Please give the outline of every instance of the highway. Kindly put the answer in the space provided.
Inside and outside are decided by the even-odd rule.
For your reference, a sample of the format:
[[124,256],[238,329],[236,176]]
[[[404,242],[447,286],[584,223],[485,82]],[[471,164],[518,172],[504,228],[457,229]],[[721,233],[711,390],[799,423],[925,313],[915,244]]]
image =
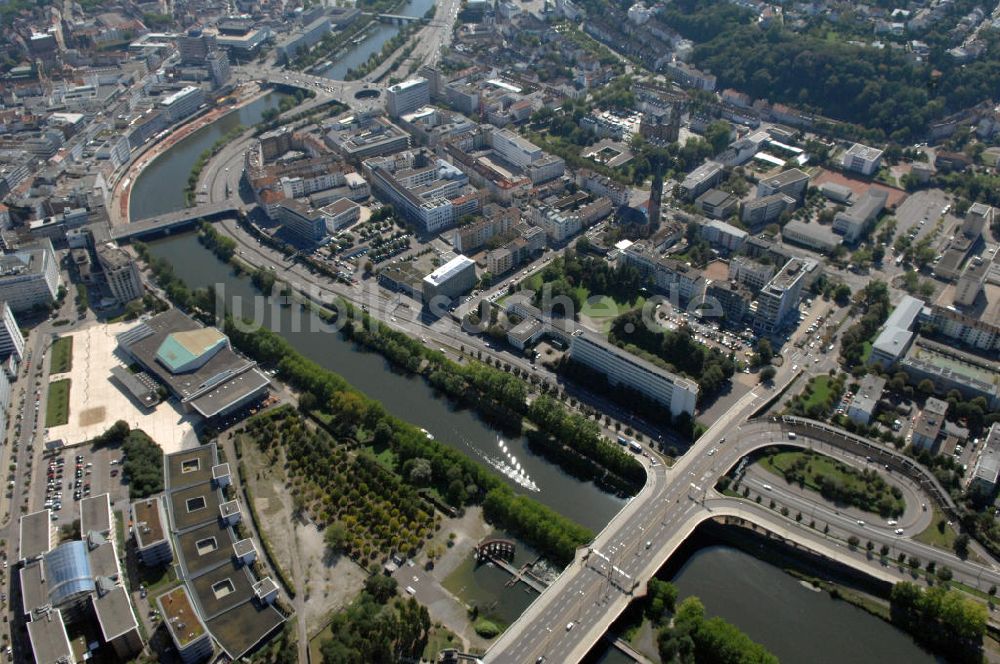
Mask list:
[[[491,647],[486,654],[486,662],[580,661],[618,616],[700,522],[713,516],[730,515],[748,519],[833,559],[890,582],[911,578],[911,570],[891,563],[901,554],[952,569],[956,580],[974,587],[986,588],[1000,582],[998,570],[912,540],[885,526],[863,523],[824,504],[784,491],[772,491],[776,504],[773,510],[768,504],[720,496],[713,488],[717,480],[751,451],[776,443],[813,448],[829,453],[829,444],[802,434],[803,427],[781,421],[759,420],[743,422],[767,395],[751,392],[717,421],[671,469],[655,467],[644,488],[594,541]],[[876,553],[871,555],[862,546],[853,551],[845,542],[853,534],[863,543],[872,540]],[[808,526],[813,517],[829,526],[829,532]],[[884,543],[891,549],[885,562],[876,554]],[[798,523],[792,516],[798,511],[815,515]],[[902,463],[897,454],[884,452],[890,464]],[[861,453],[854,455],[854,464],[867,463]],[[789,506],[789,517],[780,516],[780,507]],[[907,534],[915,532],[920,523],[911,523]],[[854,443],[843,446],[838,454],[843,457],[845,447],[855,449]],[[787,436],[791,428],[798,432],[793,440]]]

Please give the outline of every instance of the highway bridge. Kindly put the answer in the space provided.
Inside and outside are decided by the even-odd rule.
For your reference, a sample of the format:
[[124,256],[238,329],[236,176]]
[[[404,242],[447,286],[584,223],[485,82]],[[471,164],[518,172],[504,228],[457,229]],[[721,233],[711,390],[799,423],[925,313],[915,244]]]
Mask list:
[[[581,661],[633,599],[645,593],[645,585],[693,531],[708,518],[733,518],[745,520],[815,553],[889,583],[912,578],[909,570],[893,562],[899,554],[949,566],[957,580],[977,588],[1000,583],[998,569],[963,560],[951,553],[896,535],[892,527],[861,522],[832,510],[823,517],[834,528],[830,534],[783,516],[767,506],[718,494],[713,485],[751,451],[778,444],[854,455],[860,464],[872,463],[915,481],[949,513],[954,507],[946,493],[928,472],[901,454],[828,425],[799,418],[772,418],[744,421],[764,397],[751,392],[712,426],[670,470],[661,464],[650,467],[645,487],[586,548],[485,653],[486,663],[561,662]],[[847,534],[889,546],[891,553],[886,559],[862,549],[853,549],[845,543]]]
[[123,241],[162,234],[166,234],[189,227],[201,220],[235,215],[239,210],[235,202],[231,201],[208,203],[187,208],[178,211],[138,220],[131,223],[111,227],[111,237],[116,241]]

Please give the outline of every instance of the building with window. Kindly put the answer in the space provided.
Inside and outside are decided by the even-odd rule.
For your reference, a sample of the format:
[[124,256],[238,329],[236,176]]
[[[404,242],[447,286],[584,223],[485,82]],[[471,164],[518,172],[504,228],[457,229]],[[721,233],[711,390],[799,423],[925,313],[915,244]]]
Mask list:
[[842,166],[845,170],[855,172],[867,176],[872,176],[879,170],[883,154],[882,150],[864,145],[859,143],[854,143],[844,154],[842,160]]
[[386,108],[389,115],[394,118],[416,110],[430,103],[430,90],[429,83],[425,78],[416,77],[388,87],[386,91]]
[[98,245],[95,252],[102,269],[105,280],[113,298],[120,304],[125,304],[139,298],[143,297],[144,291],[138,266],[129,254],[114,244],[108,243]]
[[597,335],[585,330],[577,330],[572,336],[569,350],[570,358],[604,375],[612,387],[619,386],[634,390],[644,396],[669,408],[672,416],[676,417],[682,414],[694,415],[699,389],[695,381],[667,371],[612,344]]
[[159,105],[169,123],[175,123],[193,114],[205,101],[204,91],[200,87],[187,86],[177,91],[172,93],[161,99]]
[[0,361],[13,356],[18,363],[23,360],[25,341],[11,309],[6,301],[1,301],[0,306]]
[[33,243],[24,245],[0,257],[0,300],[6,301],[12,311],[16,313],[29,310],[36,307],[49,307],[55,302],[59,288],[62,284],[52,244],[49,239],[44,238]]
[[792,258],[770,280],[761,290],[758,295],[758,304],[753,327],[759,334],[770,335],[778,331],[797,311],[800,298],[808,267],[805,261],[799,258]]
[[873,343],[868,363],[888,368],[897,362],[907,352],[914,337],[913,329],[922,313],[924,306],[924,302],[909,295],[905,295],[887,319],[876,339]]
[[861,382],[857,393],[852,400],[847,411],[848,418],[858,424],[866,425],[870,423],[885,387],[886,379],[874,374],[866,374]]

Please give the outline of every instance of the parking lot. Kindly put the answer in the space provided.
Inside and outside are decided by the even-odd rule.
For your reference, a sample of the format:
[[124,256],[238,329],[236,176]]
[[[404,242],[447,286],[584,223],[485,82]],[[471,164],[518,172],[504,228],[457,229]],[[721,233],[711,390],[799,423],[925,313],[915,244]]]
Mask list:
[[55,525],[69,524],[79,517],[79,501],[86,497],[109,493],[112,504],[128,496],[128,488],[122,481],[122,453],[117,446],[95,448],[89,444],[47,453],[43,456],[44,462],[38,467],[39,480],[34,484],[40,488],[33,493],[31,511],[48,508],[53,510],[52,519]]
[[[897,223],[896,238],[910,235],[912,242],[917,242],[933,229],[937,221],[945,213],[946,208],[950,213],[951,207],[951,198],[941,190],[933,189],[915,192],[904,201],[895,212]],[[945,223],[956,221],[949,216]]]

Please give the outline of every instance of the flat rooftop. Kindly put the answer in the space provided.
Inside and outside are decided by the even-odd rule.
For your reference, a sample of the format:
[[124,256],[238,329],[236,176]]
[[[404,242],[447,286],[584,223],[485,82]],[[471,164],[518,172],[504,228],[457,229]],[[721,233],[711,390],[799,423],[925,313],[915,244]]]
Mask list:
[[218,521],[220,501],[217,490],[213,489],[209,483],[205,483],[171,492],[169,499],[174,529],[182,531],[197,525]]
[[19,553],[21,560],[37,557],[49,551],[52,545],[51,538],[51,523],[50,510],[46,509],[32,514],[25,515],[20,518]]
[[132,507],[134,522],[134,531],[140,549],[164,539],[164,530],[159,507],[159,498],[154,497],[134,502]]
[[69,661],[73,661],[73,654],[60,611],[54,610],[26,624],[36,664],[58,664]]
[[118,585],[102,596],[96,594],[93,598],[93,603],[102,632],[105,641],[110,641],[133,629],[137,629],[136,619],[127,592],[123,586]]
[[212,467],[217,464],[216,449],[214,445],[208,445],[172,454],[165,457],[166,467],[165,487],[168,491],[196,484],[207,482],[212,479]]
[[92,549],[88,548],[87,552],[91,573],[95,577],[105,577],[113,579],[117,579],[120,575],[120,570],[115,549],[111,542],[105,541],[104,543]]
[[200,574],[230,560],[233,556],[233,540],[228,529],[221,526],[218,522],[214,521],[178,536],[177,541],[188,577],[196,577]]
[[105,535],[111,532],[112,524],[112,519],[109,494],[105,493],[83,499],[80,504],[81,534],[85,538],[88,532],[95,531]]
[[272,605],[263,606],[254,601],[247,601],[242,604],[209,620],[208,627],[218,643],[232,658],[237,659],[282,625],[285,619]]
[[157,598],[163,619],[176,643],[183,648],[205,633],[205,628],[194,609],[185,586],[181,585]]
[[[238,566],[231,560],[226,564],[215,568],[198,577],[187,581],[196,596],[202,609],[203,615],[210,619],[249,600],[254,595],[252,587],[253,583],[245,567]],[[227,547],[227,555],[231,555],[232,548]]]
[[37,560],[23,566],[19,571],[22,599],[22,609],[24,614],[28,614],[35,609],[48,603],[48,589],[42,567],[42,561]]

